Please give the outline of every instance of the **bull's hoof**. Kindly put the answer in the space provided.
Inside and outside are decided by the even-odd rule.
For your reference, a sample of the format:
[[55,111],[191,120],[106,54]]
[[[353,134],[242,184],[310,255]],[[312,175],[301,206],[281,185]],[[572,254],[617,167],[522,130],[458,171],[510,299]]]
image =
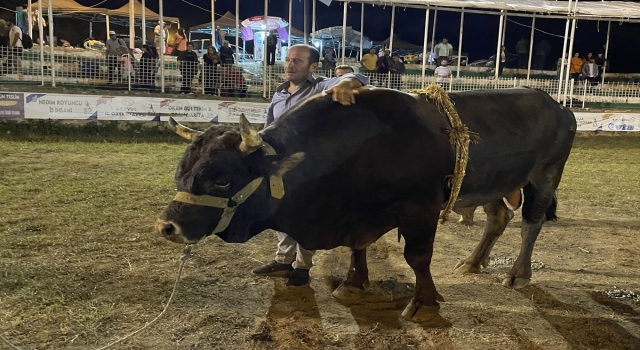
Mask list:
[[470,220],[466,218],[461,216],[459,220],[458,221],[459,224],[467,226],[473,226],[474,224],[474,223],[473,219]]
[[503,280],[502,285],[508,288],[519,289],[521,289],[525,287],[530,283],[530,279],[529,278],[525,278],[512,276],[508,276]]
[[407,306],[402,313],[402,317],[409,321],[417,323],[423,326],[430,327],[447,327],[451,325],[449,321],[440,316],[439,312],[439,306],[422,306],[416,305],[414,297]]
[[332,292],[333,297],[340,300],[355,300],[359,299],[363,296],[364,292],[364,288],[359,288],[346,284],[344,281],[337,289]]
[[454,268],[454,271],[461,274],[479,274],[481,271],[479,266],[474,266],[470,263],[463,260],[459,261]]

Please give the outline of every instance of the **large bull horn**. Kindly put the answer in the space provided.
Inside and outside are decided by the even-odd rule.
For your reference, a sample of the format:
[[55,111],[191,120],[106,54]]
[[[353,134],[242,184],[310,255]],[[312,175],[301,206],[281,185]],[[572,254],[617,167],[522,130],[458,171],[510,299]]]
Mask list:
[[187,127],[174,120],[171,116],[168,121],[170,125],[174,130],[175,128],[176,133],[182,137],[191,141],[195,140],[195,139],[198,135],[202,134],[202,131],[198,131]]
[[251,126],[249,122],[243,113],[240,116],[239,124],[242,140],[239,146],[239,149],[242,154],[249,154],[261,147],[262,143],[262,140],[260,136]]

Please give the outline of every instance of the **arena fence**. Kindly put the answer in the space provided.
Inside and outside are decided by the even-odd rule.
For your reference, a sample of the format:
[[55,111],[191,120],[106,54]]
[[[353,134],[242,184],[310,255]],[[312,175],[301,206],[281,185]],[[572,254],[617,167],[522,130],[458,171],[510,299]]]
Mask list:
[[[271,97],[277,87],[286,80],[282,64],[264,67],[261,62],[244,62],[239,64],[213,65],[205,63],[201,56],[194,62],[181,61],[173,56],[164,56],[164,64],[160,64],[160,59],[138,54],[107,57],[101,51],[69,49],[56,49],[52,57],[49,48],[42,50],[37,47],[27,50],[18,50],[7,47],[0,47],[0,80],[6,84],[20,84],[66,86],[91,89],[138,90],[151,92],[208,94],[226,97]],[[628,104],[640,104],[640,84],[633,82],[609,82],[591,83],[584,80],[573,80],[566,86],[556,79],[536,79],[480,77],[465,77],[455,78],[455,74],[442,84],[450,92],[525,86],[541,89],[560,101],[565,100],[568,106],[577,107],[599,103]],[[372,85],[406,91],[422,87],[436,81],[432,70],[427,70],[424,77],[420,74],[366,74]],[[319,69],[318,74],[331,77],[334,71]]]

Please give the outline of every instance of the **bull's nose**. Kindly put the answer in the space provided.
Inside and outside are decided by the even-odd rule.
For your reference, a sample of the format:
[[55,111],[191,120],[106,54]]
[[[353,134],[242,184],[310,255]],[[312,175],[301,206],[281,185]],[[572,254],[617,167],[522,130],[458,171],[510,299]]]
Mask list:
[[159,219],[158,219],[155,224],[156,228],[157,231],[162,234],[162,236],[168,239],[171,239],[176,236],[179,230],[178,229],[174,223],[166,221]]

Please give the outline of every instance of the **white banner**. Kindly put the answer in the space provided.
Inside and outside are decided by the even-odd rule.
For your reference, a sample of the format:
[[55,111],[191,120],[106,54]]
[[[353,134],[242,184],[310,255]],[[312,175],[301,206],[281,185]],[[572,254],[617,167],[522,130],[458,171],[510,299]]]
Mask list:
[[582,131],[640,131],[640,113],[604,113],[582,112],[574,112],[577,123],[577,130]]
[[145,120],[152,121],[167,120],[170,116],[179,121],[198,122],[217,122],[234,123],[238,122],[239,115],[243,112],[251,123],[264,124],[269,103],[244,102],[213,100],[181,99],[131,96],[85,95],[34,93],[24,93],[24,112],[25,118],[36,119],[78,119],[101,120]]

